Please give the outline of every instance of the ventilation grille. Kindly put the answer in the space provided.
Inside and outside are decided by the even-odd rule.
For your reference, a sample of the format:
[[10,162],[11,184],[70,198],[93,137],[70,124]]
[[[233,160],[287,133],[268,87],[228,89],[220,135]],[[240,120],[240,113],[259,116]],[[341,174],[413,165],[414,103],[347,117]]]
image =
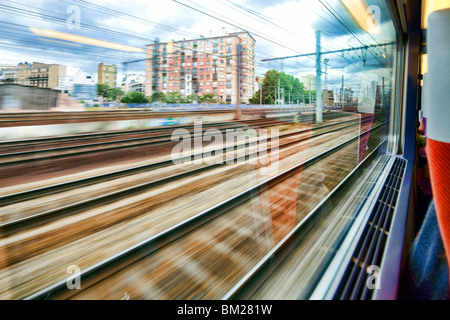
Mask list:
[[370,289],[367,284],[370,274],[367,272],[369,265],[380,266],[383,253],[387,238],[388,238],[392,219],[395,209],[406,166],[406,160],[400,158],[396,158],[377,201],[357,245],[350,262],[344,274],[343,279],[336,292],[334,299],[343,300],[365,300],[370,299],[374,290]]

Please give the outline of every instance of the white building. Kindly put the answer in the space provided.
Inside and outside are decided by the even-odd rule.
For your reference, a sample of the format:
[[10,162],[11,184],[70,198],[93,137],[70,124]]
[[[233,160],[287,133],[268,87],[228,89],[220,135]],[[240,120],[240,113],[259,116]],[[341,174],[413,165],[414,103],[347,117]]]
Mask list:
[[64,88],[63,92],[71,94],[75,98],[80,100],[84,100],[88,101],[97,99],[97,85],[94,77],[87,73],[79,69],[78,72],[72,76],[69,76],[64,79]]
[[121,88],[125,93],[135,91],[140,92],[145,94],[145,74],[129,74],[122,79]]
[[316,90],[316,78],[314,74],[310,74],[302,77],[302,81],[304,89],[308,91],[312,90]]

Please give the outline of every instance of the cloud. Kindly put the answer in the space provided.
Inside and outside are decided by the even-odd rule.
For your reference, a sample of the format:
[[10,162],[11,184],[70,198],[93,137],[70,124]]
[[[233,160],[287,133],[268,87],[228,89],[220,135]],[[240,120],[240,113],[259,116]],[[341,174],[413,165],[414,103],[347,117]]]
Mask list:
[[[329,51],[360,46],[360,41],[371,43],[377,42],[381,43],[393,38],[395,33],[384,10],[382,15],[381,34],[375,37],[359,32],[357,40],[319,1],[291,0],[274,1],[270,0],[177,0],[197,9],[197,11],[171,0],[136,0],[131,3],[123,0],[88,0],[84,2],[47,0],[34,1],[30,0],[16,1],[4,0],[0,8],[0,49],[1,63],[17,63],[23,61],[40,61],[50,63],[60,63],[75,68],[80,68],[92,74],[96,73],[98,63],[117,64],[121,73],[125,71],[141,73],[145,71],[144,61],[127,64],[125,70],[123,62],[144,59],[144,54],[134,53],[40,37],[30,32],[28,26],[58,31],[126,45],[144,48],[158,37],[163,42],[201,37],[199,36],[220,35],[225,30],[232,33],[236,27],[249,31],[256,40],[256,75],[263,75],[266,70],[276,68],[299,77],[309,73],[315,73],[315,56],[262,63],[262,59],[296,55],[315,52],[315,29],[321,29],[322,51]],[[356,51],[343,54],[331,54],[326,56],[329,60],[329,82],[339,82],[342,75],[360,74],[369,69],[381,69],[380,61],[384,63],[382,59],[380,49],[366,55],[366,66],[363,65],[361,53]],[[67,20],[71,14],[67,12],[67,8],[75,3],[80,9],[80,29],[68,29]],[[348,15],[344,12],[340,15],[349,21]],[[351,23],[347,27],[354,27]]]

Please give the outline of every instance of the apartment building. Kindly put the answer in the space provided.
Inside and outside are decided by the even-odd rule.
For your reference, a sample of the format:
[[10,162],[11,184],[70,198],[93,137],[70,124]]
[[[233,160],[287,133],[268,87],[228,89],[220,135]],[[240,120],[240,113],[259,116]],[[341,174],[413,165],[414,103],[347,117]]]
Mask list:
[[312,74],[310,74],[302,77],[302,81],[304,89],[308,91],[311,90],[315,90],[316,88],[316,76]]
[[116,87],[117,73],[117,69],[116,65],[104,65],[103,63],[99,63],[98,68],[98,84],[106,84],[110,87]]
[[185,96],[193,95],[194,99],[197,95],[211,94],[217,97],[218,102],[237,103],[239,98],[239,103],[247,103],[254,93],[256,85],[255,76],[255,39],[247,32],[226,33],[222,36],[151,44],[146,46],[146,80],[145,91],[147,96],[160,92],[167,94],[171,92],[177,92]]
[[20,63],[14,68],[4,69],[2,83],[9,84],[17,84],[45,88],[59,88],[63,82],[66,76],[66,66],[55,64],[48,64],[37,62],[30,63],[26,62],[24,63]]
[[130,92],[134,91],[144,93],[145,95],[145,78],[146,78],[144,74],[130,74],[125,76],[122,80],[121,89],[125,92]]

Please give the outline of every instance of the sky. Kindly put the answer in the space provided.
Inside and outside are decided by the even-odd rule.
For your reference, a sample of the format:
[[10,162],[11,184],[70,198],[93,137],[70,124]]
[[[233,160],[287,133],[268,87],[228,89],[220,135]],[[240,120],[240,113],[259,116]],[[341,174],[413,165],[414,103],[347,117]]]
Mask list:
[[[393,41],[395,35],[391,25],[386,17],[380,16],[381,34],[375,35],[364,32],[343,6],[342,1],[332,0],[138,0],[130,1],[114,0],[1,0],[0,5],[0,63],[39,62],[63,64],[67,66],[69,76],[80,69],[96,77],[98,63],[117,64],[119,72],[119,81],[124,73],[145,73],[145,63],[133,61],[145,58],[145,45],[153,43],[157,37],[161,42],[221,35],[225,32],[248,31],[256,40],[256,75],[261,76],[269,69],[276,69],[299,77],[315,73],[316,57],[311,56],[264,62],[260,60],[311,53],[316,52],[316,30],[321,29],[321,48],[323,52]],[[382,47],[366,53],[364,66],[362,51],[349,51],[342,54],[330,54],[327,68],[329,85],[340,83],[343,75],[355,83],[366,79],[367,72],[377,70],[376,76],[389,76],[386,66],[393,65],[389,58],[382,58]],[[91,45],[44,36],[38,32],[43,29],[91,38],[124,46],[130,50]],[[385,12],[384,0],[373,0],[381,13]]]

